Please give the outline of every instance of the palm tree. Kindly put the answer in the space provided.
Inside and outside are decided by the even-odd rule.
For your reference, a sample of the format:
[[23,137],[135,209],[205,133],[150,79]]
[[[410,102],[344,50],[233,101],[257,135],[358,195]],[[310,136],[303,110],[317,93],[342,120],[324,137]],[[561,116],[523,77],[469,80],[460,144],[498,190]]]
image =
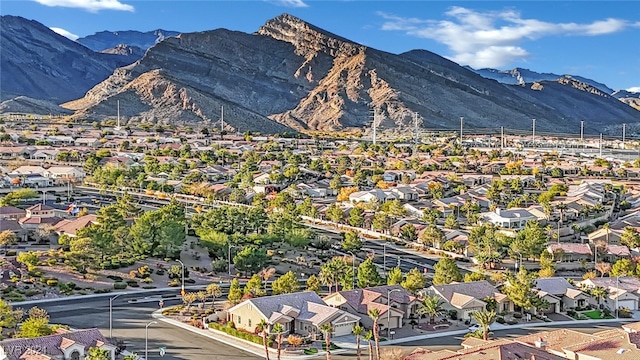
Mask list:
[[362,338],[368,342],[368,348],[369,360],[373,360],[373,351],[372,340],[376,339],[375,338],[373,333],[372,330],[369,330]]
[[223,294],[219,285],[214,283],[212,283],[207,286],[205,290],[208,296],[210,296],[213,298],[212,303],[212,309],[214,309],[215,303],[215,299]]
[[330,322],[327,322],[319,327],[319,329],[323,334],[325,338],[325,342],[326,358],[327,360],[331,360],[331,351],[330,347],[331,343],[331,334],[333,331],[333,327]]
[[605,230],[606,238],[606,242],[608,246],[609,243],[609,236],[611,227],[609,222],[608,224],[608,222],[604,224],[602,228]]
[[380,317],[380,311],[377,309],[372,309],[368,311],[369,318],[370,317],[373,321],[373,333],[375,342],[376,352],[376,358],[380,360],[380,353],[379,326],[378,322]]
[[483,334],[483,339],[488,341],[489,329],[490,325],[496,320],[496,312],[492,310],[493,311],[489,311],[485,309],[472,313],[471,317],[481,326]]
[[[574,223],[574,224],[571,225],[571,227],[575,234],[580,238],[581,238],[582,229],[580,225]],[[582,240],[581,243],[583,242]]]
[[357,357],[358,360],[362,359],[361,358],[360,340],[362,335],[363,335],[365,330],[364,327],[360,326],[361,325],[357,324],[353,327],[352,332],[356,337]]
[[446,311],[443,307],[444,302],[441,298],[436,295],[428,296],[423,300],[418,309],[418,314],[425,314],[429,315],[430,319],[430,324],[433,324],[435,321],[435,317],[442,314]]
[[556,205],[556,209],[559,210],[560,214],[560,222],[563,223],[564,223],[564,213],[568,208],[568,207],[565,203],[561,202]]
[[597,304],[600,305],[600,301],[606,297],[608,293],[607,289],[603,287],[599,287],[599,286],[592,289],[591,294],[597,301]]
[[277,323],[273,325],[272,330],[273,333],[277,334],[276,338],[277,350],[277,360],[280,360],[281,356],[281,345],[283,340],[282,335],[284,329],[283,328],[281,324]]
[[266,359],[269,360],[269,353],[267,340],[268,330],[269,325],[268,324],[264,319],[262,319],[256,328],[258,332],[260,332],[262,336],[264,349],[265,349]]

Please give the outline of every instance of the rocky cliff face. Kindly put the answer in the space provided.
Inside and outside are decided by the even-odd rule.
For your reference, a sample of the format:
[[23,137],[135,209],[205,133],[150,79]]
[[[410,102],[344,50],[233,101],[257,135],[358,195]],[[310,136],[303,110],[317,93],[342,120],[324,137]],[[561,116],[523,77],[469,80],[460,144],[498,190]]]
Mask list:
[[418,112],[423,126],[431,128],[456,128],[462,115],[468,127],[485,127],[530,128],[531,118],[536,118],[538,130],[575,130],[581,120],[585,120],[593,133],[606,124],[640,121],[640,113],[613,98],[571,79],[561,82],[542,82],[538,90],[520,86],[507,86],[488,79],[428,51],[418,50],[396,55],[365,47],[325,31],[287,14],[283,14],[269,21],[254,34],[220,30],[186,34],[166,39],[148,50],[140,61],[115,71],[112,76],[89,91],[83,98],[64,105],[76,111],[76,117],[98,119],[113,116],[116,100],[120,100],[121,112],[132,122],[197,122],[203,124],[220,123],[220,106],[225,106],[225,122],[230,130],[272,132],[286,129],[330,131],[354,127],[368,127],[373,109],[381,115],[380,129],[405,129],[413,126],[412,113]]
[[127,58],[117,55],[96,53],[91,50],[52,31],[40,23],[15,16],[1,16],[0,24],[0,100],[6,100],[21,95],[60,103],[83,96],[87,90],[105,79],[118,67],[129,63]]
[[128,30],[129,31],[103,31],[84,37],[77,39],[77,42],[95,51],[99,52],[116,47],[120,45],[125,45],[142,49],[143,52],[168,37],[177,36],[179,32],[159,29],[152,31],[144,32]]

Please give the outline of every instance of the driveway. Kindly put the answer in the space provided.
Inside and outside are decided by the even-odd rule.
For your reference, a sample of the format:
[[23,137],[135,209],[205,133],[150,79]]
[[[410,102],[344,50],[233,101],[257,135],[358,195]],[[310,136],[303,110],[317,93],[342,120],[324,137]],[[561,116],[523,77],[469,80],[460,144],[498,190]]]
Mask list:
[[576,320],[566,315],[558,313],[549,313],[551,314],[546,314],[549,319],[553,321],[567,321]]

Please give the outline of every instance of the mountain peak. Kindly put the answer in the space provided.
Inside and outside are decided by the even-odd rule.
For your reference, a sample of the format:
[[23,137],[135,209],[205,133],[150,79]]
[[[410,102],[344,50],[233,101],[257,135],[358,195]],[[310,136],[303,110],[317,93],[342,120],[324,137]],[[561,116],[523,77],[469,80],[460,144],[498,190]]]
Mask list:
[[284,13],[276,17],[267,21],[264,25],[260,27],[256,33],[260,35],[272,37],[272,38],[290,43],[296,47],[296,54],[306,57],[321,52],[325,53],[333,57],[344,55],[351,56],[360,53],[365,47],[306,22],[303,20],[287,13]]

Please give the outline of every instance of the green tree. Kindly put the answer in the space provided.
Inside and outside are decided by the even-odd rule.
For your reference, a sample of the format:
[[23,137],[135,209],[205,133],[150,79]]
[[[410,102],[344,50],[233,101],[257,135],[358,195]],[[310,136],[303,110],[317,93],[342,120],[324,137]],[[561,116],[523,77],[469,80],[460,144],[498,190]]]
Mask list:
[[443,241],[445,237],[444,232],[434,225],[429,225],[422,233],[420,240],[423,244],[429,246],[433,246],[439,248]]
[[640,232],[635,228],[630,226],[626,226],[624,230],[620,237],[620,243],[630,248],[636,248],[640,246]]
[[379,327],[379,323],[378,323],[380,316],[380,312],[379,310],[374,308],[368,311],[368,316],[372,319],[373,323],[373,329],[372,329],[374,337],[376,352],[376,357],[377,359],[381,359],[380,354],[380,348]]
[[522,266],[517,274],[506,273],[506,283],[503,289],[503,291],[515,305],[519,306],[522,310],[529,310],[539,304],[540,299],[535,291],[536,285],[535,277],[533,274],[529,274],[525,268]]
[[260,275],[254,274],[245,285],[244,292],[245,295],[249,295],[252,297],[260,297],[266,294],[262,286],[262,279]]
[[444,227],[450,229],[458,229],[460,225],[459,224],[455,215],[453,214],[451,214],[447,216],[445,220]]
[[528,221],[525,226],[525,228],[519,231],[510,246],[511,251],[515,253],[519,253],[526,258],[539,258],[542,253],[545,249],[548,241],[548,236],[547,234],[537,221]]
[[389,230],[392,224],[391,223],[391,219],[386,213],[382,212],[377,212],[374,216],[373,220],[372,221],[372,228],[383,233]]
[[205,290],[206,294],[210,297],[212,297],[212,303],[211,308],[214,309],[215,307],[215,299],[221,296],[222,295],[222,291],[219,285],[214,283],[208,284]]
[[635,268],[632,262],[628,259],[623,258],[616,261],[613,265],[610,273],[610,277],[627,276],[635,273],[634,272]]
[[228,295],[228,299],[230,303],[235,305],[236,304],[240,302],[242,298],[242,292],[239,281],[238,280],[234,278],[231,282],[229,291]]
[[377,267],[370,258],[368,258],[358,266],[357,275],[357,283],[358,287],[363,288],[369,287],[376,286],[381,284],[383,280],[378,271]]
[[354,231],[349,231],[343,234],[342,249],[348,252],[356,252],[360,251],[363,245],[358,233]]
[[5,230],[1,232],[0,233],[0,247],[5,247],[5,248],[9,245],[13,244],[17,242],[17,237],[15,233],[13,231],[9,230]]
[[300,286],[298,280],[295,275],[293,271],[288,271],[287,273],[279,277],[279,278],[272,282],[273,295],[294,293],[300,291]]
[[428,315],[430,319],[430,323],[433,324],[435,321],[435,317],[442,314],[447,313],[443,306],[444,302],[439,296],[435,295],[432,296],[428,296],[423,299],[417,311],[419,315],[420,314]]
[[101,349],[97,347],[90,347],[84,359],[87,360],[110,360],[109,352],[105,349]]
[[352,334],[355,335],[356,339],[357,359],[357,360],[361,360],[361,350],[360,346],[362,334],[363,336],[365,332],[365,328],[359,325],[360,324],[355,324],[352,330]]
[[408,272],[405,277],[405,280],[401,282],[401,286],[413,294],[416,294],[418,290],[424,289],[426,285],[426,279],[425,275],[416,268],[414,268]]
[[412,242],[416,241],[418,237],[417,235],[417,231],[414,225],[412,224],[407,224],[402,227],[400,232],[400,236],[404,241],[408,242]]
[[21,325],[17,337],[24,338],[35,338],[50,335],[54,332],[49,324],[49,317],[40,318],[36,318],[28,317]]
[[468,282],[481,281],[486,280],[486,275],[480,272],[469,272],[471,273],[466,273],[464,276],[464,282]]
[[20,189],[8,193],[2,198],[0,198],[0,206],[14,206],[18,205],[21,201],[26,200],[33,199],[39,197],[38,193],[31,189]]
[[344,217],[344,213],[342,209],[335,203],[333,203],[327,208],[326,213],[327,217],[332,221],[338,223],[340,223]]
[[4,301],[5,300],[0,299],[0,335],[2,332],[3,328],[14,328],[17,323],[14,316],[14,310],[11,305]]
[[440,285],[449,284],[453,282],[459,282],[463,279],[461,274],[455,262],[450,258],[446,257],[442,257],[434,267],[435,271],[433,282],[434,285]]
[[320,293],[322,284],[320,280],[316,275],[312,275],[307,279],[306,284],[306,290],[309,291],[313,291],[317,293]]
[[319,327],[320,332],[324,335],[325,344],[326,358],[327,360],[331,360],[331,335],[334,330],[333,325],[329,322],[325,323]]
[[252,272],[254,273],[265,267],[269,262],[269,258],[265,250],[254,245],[245,246],[245,247],[233,257],[233,261],[235,268],[239,271],[251,273]]
[[19,252],[16,258],[16,261],[26,266],[29,271],[33,270],[38,263],[39,262],[39,258],[37,254],[36,253],[32,251],[27,251],[29,252]]
[[395,267],[391,269],[390,269],[387,275],[387,285],[392,285],[401,284],[403,280],[403,274],[400,268],[399,267]]
[[490,325],[494,323],[496,319],[496,311],[481,310],[481,311],[472,312],[471,316],[477,323],[482,329],[483,338],[485,341],[488,340],[489,333],[489,329]]
[[363,209],[359,207],[355,207],[350,211],[348,221],[349,225],[356,227],[362,227],[364,224],[365,219],[364,216],[364,209]]

